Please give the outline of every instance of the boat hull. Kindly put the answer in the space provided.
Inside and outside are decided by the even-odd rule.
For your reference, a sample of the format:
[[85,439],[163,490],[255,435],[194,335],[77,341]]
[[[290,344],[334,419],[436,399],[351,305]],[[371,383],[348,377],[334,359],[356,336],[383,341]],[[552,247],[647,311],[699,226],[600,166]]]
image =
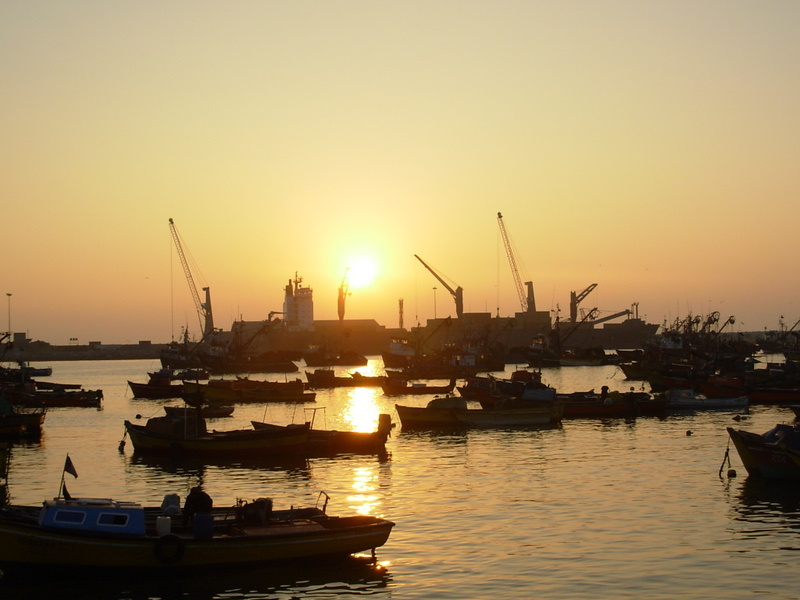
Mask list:
[[666,401],[653,399],[629,403],[625,402],[617,402],[605,404],[601,401],[565,401],[563,419],[596,418],[632,418],[638,416],[660,416],[664,414],[667,405]]
[[[307,456],[330,456],[338,454],[377,454],[386,453],[385,445],[393,426],[389,414],[380,415],[378,430],[370,432],[309,429],[308,443],[306,452]],[[267,430],[281,427],[273,424],[256,421],[250,421],[255,430],[263,429]]]
[[384,395],[403,395],[446,394],[452,393],[456,386],[456,379],[451,379],[448,385],[441,386],[433,386],[422,384],[410,384],[404,380],[388,379],[381,385]]
[[743,464],[749,475],[772,479],[800,479],[800,458],[796,450],[791,450],[784,444],[767,442],[763,436],[742,430],[738,430],[728,427],[727,431],[738,453]]
[[678,399],[674,398],[669,401],[668,408],[675,410],[728,410],[747,411],[749,407],[749,400],[747,396],[740,397],[720,398],[694,398]]
[[312,372],[305,372],[309,387],[319,389],[343,387],[379,387],[385,383],[388,378],[384,376],[366,376],[362,375],[357,371],[349,375],[343,376],[337,376],[331,369],[317,369]]
[[[210,405],[206,404],[201,407],[201,414],[203,418],[223,418],[232,416],[235,409],[233,405],[225,405],[221,404],[217,405]],[[176,417],[180,418],[185,416],[187,410],[195,410],[197,409],[177,406],[165,406],[164,408],[166,416]]]
[[7,391],[7,398],[11,403],[19,406],[34,407],[101,407],[103,398],[102,390],[39,390],[32,392]]
[[268,431],[244,430],[207,433],[196,437],[184,437],[153,432],[147,430],[146,426],[135,425],[125,420],[125,429],[132,442],[135,452],[153,454],[179,454],[191,456],[208,456],[215,457],[238,456],[255,457],[297,453],[302,453],[308,442],[308,425],[296,425]]
[[552,425],[559,422],[562,417],[564,408],[563,402],[543,402],[532,407],[500,409],[480,409],[415,407],[396,405],[398,415],[404,428],[430,428],[451,427],[474,428],[537,427]]
[[128,381],[128,384],[134,397],[148,399],[161,399],[180,398],[183,390],[182,384],[178,384],[158,385]]
[[347,555],[374,549],[386,543],[394,523],[379,518],[355,516],[337,519],[329,526],[324,522],[310,520],[237,529],[234,525],[227,534],[214,536],[209,539],[198,539],[189,534],[146,535],[125,538],[72,533],[67,531],[46,530],[34,525],[22,525],[0,520],[0,565],[3,569],[26,568],[38,566],[81,568],[172,569],[233,566],[274,561],[326,556]]

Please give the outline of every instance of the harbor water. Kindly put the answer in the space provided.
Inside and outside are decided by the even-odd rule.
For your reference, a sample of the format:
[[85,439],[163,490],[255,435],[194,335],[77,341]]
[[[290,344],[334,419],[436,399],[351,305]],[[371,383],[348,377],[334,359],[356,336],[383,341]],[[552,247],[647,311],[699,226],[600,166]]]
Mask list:
[[[59,408],[48,411],[41,440],[12,444],[9,457],[8,492],[12,504],[37,504],[57,494],[67,453],[79,476],[65,475],[72,496],[109,497],[159,505],[166,493],[178,493],[183,498],[200,483],[218,506],[234,505],[237,499],[272,498],[276,508],[314,504],[321,489],[330,495],[329,514],[377,514],[397,523],[386,545],[370,557],[219,572],[214,570],[195,576],[95,573],[85,578],[41,576],[24,581],[0,580],[0,599],[37,599],[180,600],[306,598],[344,599],[362,595],[385,599],[496,600],[500,598],[621,599],[723,598],[729,600],[771,597],[786,600],[800,597],[794,573],[800,547],[800,486],[786,483],[767,483],[748,477],[731,445],[730,470],[725,459],[728,424],[759,432],[795,418],[788,408],[755,406],[737,423],[732,412],[702,412],[623,420],[565,420],[560,427],[534,430],[499,430],[440,433],[403,431],[394,411],[395,403],[424,406],[428,396],[385,396],[379,388],[318,389],[316,402],[307,404],[237,404],[233,417],[209,421],[209,427],[220,430],[247,427],[252,419],[284,424],[314,419],[315,428],[373,430],[381,413],[389,413],[396,424],[384,456],[344,456],[304,460],[178,461],[137,457],[124,434],[123,421],[162,415],[163,406],[181,401],[133,399],[127,381],[143,381],[159,366],[155,360],[54,362],[51,381],[104,390],[103,409]],[[641,388],[642,383],[626,381],[616,366],[544,369],[543,380],[561,391]],[[304,378],[302,374],[249,374],[254,379]],[[382,374],[381,360],[375,356],[361,374]]]

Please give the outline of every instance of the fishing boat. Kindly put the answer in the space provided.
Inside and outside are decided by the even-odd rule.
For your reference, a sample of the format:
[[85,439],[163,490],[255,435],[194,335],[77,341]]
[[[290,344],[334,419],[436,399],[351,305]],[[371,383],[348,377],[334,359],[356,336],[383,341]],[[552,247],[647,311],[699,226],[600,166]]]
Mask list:
[[209,379],[209,373],[204,369],[200,368],[184,369],[177,371],[167,368],[162,368],[157,371],[149,372],[148,375],[151,380],[171,381],[188,380],[205,380]]
[[18,361],[18,367],[10,367],[0,366],[0,381],[9,382],[24,382],[29,381],[34,377],[52,376],[52,367],[33,367],[23,361]]
[[552,399],[548,395],[555,395],[555,390],[542,382],[542,375],[540,371],[532,371],[524,369],[514,371],[509,378],[496,377],[491,375],[470,377],[466,378],[465,385],[456,387],[462,397],[483,402],[490,402],[502,398],[518,398],[526,394],[541,394],[541,390],[547,390],[548,396],[539,396],[540,399]]
[[37,436],[41,434],[43,424],[45,419],[47,407],[26,408],[22,408],[15,406],[6,400],[4,394],[0,390],[0,437]]
[[392,379],[403,379],[407,380],[418,379],[444,379],[473,377],[477,375],[478,371],[478,367],[467,365],[461,365],[417,363],[412,363],[399,370],[392,369],[386,370],[387,376]]
[[778,424],[772,429],[762,434],[758,434],[728,427],[727,431],[749,475],[772,479],[800,479],[800,428],[796,425]]
[[[201,406],[201,415],[205,418],[223,418],[232,416],[235,409],[234,405],[214,403]],[[184,406],[164,406],[164,410],[167,416],[179,417],[184,416],[186,412],[196,410],[194,407]]]
[[165,501],[161,507],[145,507],[139,503],[114,499],[58,497],[36,506],[9,505],[0,509],[0,568],[7,572],[63,568],[90,574],[102,569],[156,570],[167,572],[192,568],[216,569],[286,560],[312,559],[317,560],[375,550],[385,544],[394,525],[392,521],[368,515],[332,516],[327,514],[328,495],[321,492],[316,504],[310,507],[274,510],[269,497],[248,501],[239,500],[231,507],[195,513],[191,522],[185,520],[179,504]]
[[209,377],[208,373],[202,369],[186,369],[176,373],[173,369],[163,368],[157,371],[148,373],[149,378],[146,384],[128,380],[128,384],[135,398],[154,399],[180,398],[183,391],[182,381],[187,380],[198,381]]
[[395,407],[403,427],[409,429],[468,428],[540,427],[557,424],[563,416],[564,403],[558,400],[529,402],[520,400],[509,401],[505,407],[472,409],[468,407],[466,399],[453,396],[434,398],[424,407],[397,405]]
[[6,388],[5,392],[9,401],[13,404],[20,406],[33,407],[101,407],[103,398],[103,390],[65,389],[32,389],[27,384],[22,387]]
[[577,392],[569,394],[557,394],[558,398],[564,402],[564,419],[585,418],[597,418],[604,419],[621,418],[630,419],[640,416],[664,416],[667,405],[667,399],[660,397],[655,397],[648,393],[631,391],[627,392],[609,391],[604,385],[601,393],[597,394],[592,390],[585,392]]
[[309,387],[314,388],[357,387],[378,387],[387,381],[387,376],[371,376],[363,375],[358,371],[345,375],[336,375],[333,369],[325,368],[305,372]]
[[691,389],[672,388],[659,395],[667,400],[667,407],[670,409],[685,410],[747,410],[749,406],[749,400],[747,396],[741,396],[721,398],[710,398]]
[[[390,415],[384,414],[379,415],[377,430],[370,432],[348,431],[320,429],[314,428],[314,419],[317,409],[313,409],[313,415],[310,424],[307,452],[308,456],[328,456],[338,454],[374,454],[385,451],[385,445],[393,426]],[[272,429],[280,426],[258,421],[251,421],[255,430]]]
[[144,425],[136,425],[127,420],[124,423],[126,436],[130,437],[135,453],[144,453],[219,457],[250,456],[255,457],[281,454],[302,453],[308,441],[309,431],[309,423],[298,424],[267,430],[243,429],[223,431],[209,431],[204,418],[191,410],[184,416],[151,417]]
[[128,380],[128,384],[134,397],[148,399],[159,399],[180,398],[184,386],[180,383],[162,383],[154,382],[152,379],[146,383],[135,382]]
[[449,394],[456,388],[456,379],[451,379],[447,385],[431,385],[419,383],[411,383],[406,380],[389,378],[381,386],[385,395],[407,395],[430,394]]

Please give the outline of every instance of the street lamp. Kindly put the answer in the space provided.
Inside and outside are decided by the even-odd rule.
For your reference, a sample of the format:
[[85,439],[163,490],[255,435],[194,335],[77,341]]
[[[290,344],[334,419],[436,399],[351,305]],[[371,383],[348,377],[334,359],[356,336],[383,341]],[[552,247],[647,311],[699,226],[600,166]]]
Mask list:
[[437,288],[435,285],[433,288],[434,309],[434,319],[438,318],[437,317],[436,302],[436,292]]
[[8,333],[10,337],[11,335],[11,298],[12,294],[11,293],[7,293],[7,299],[8,321]]

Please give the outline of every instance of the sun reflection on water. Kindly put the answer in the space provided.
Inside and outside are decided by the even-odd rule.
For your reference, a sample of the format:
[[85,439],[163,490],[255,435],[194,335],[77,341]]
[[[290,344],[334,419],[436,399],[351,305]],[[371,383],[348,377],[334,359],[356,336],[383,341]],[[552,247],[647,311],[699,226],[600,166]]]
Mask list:
[[377,399],[381,388],[356,387],[348,392],[347,403],[342,413],[342,417],[353,431],[369,432],[373,431],[377,428],[380,408]]
[[347,497],[351,508],[364,515],[373,515],[380,504],[379,496],[374,493],[378,476],[374,469],[369,467],[360,467],[353,470],[353,482],[352,486],[355,493]]
[[367,365],[354,368],[348,370],[349,375],[357,372],[364,376],[368,376],[370,377],[383,375],[384,369],[382,360],[368,359],[368,363]]

